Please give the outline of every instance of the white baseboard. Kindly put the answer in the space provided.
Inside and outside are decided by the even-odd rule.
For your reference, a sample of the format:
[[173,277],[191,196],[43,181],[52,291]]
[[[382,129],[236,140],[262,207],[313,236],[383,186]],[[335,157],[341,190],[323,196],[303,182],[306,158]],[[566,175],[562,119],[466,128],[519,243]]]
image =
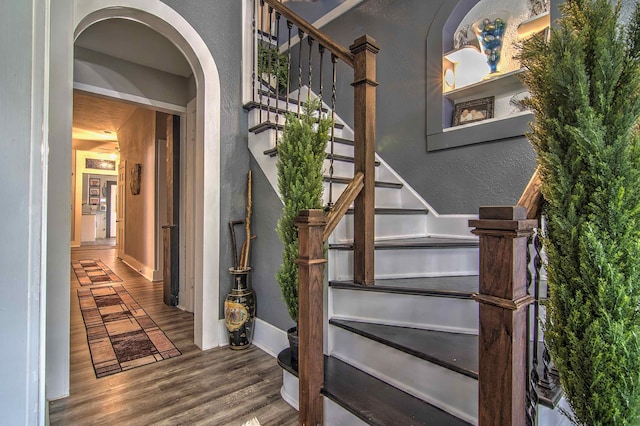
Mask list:
[[[256,317],[254,325],[254,334],[252,344],[275,358],[282,350],[288,347],[288,341],[286,331],[281,330],[267,322]],[[220,346],[225,346],[229,344],[228,333],[226,328],[224,319],[219,319],[219,326]]]
[[219,319],[218,326],[219,346],[228,346],[229,344],[229,338],[225,323],[225,319]]
[[162,275],[161,271],[155,270],[153,268],[143,264],[136,259],[130,256],[125,254],[122,260],[125,264],[138,273],[150,281],[157,281],[162,280]]

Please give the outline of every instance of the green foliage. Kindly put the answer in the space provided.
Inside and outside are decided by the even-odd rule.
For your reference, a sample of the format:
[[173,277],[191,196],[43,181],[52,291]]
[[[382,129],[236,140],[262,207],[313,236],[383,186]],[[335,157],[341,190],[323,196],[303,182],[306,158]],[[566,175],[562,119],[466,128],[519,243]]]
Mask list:
[[323,178],[323,162],[326,156],[325,151],[332,122],[328,117],[318,120],[319,100],[308,100],[303,106],[303,112],[300,117],[288,112],[282,137],[278,144],[278,159],[277,163],[278,179],[278,188],[284,203],[283,212],[277,224],[277,233],[284,247],[283,254],[283,262],[276,274],[276,278],[280,286],[291,318],[297,322],[298,316],[298,269],[295,261],[298,256],[298,235],[294,220],[300,210],[322,208]]
[[280,89],[286,88],[287,84],[288,62],[288,55],[280,53],[276,47],[271,45],[267,46],[260,44],[258,46],[258,73],[267,73],[273,76],[276,76]]
[[549,296],[545,329],[545,336],[573,414],[568,414],[576,425],[638,425],[640,421],[640,143],[637,126],[640,115],[640,14],[637,9],[628,26],[618,24],[619,8],[606,0],[567,0],[561,7],[562,17],[547,43],[539,36],[524,44],[521,60],[528,71],[523,78],[533,97],[526,102],[536,116],[529,137],[537,153],[543,193],[546,200],[547,231],[544,237],[544,244],[548,257]]

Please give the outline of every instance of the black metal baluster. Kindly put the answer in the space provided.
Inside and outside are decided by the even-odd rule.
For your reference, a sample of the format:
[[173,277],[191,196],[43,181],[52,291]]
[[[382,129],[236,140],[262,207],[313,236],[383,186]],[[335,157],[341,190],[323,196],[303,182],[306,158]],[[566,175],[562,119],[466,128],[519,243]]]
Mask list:
[[258,36],[256,26],[256,14],[257,4],[256,0],[253,0],[252,7],[252,19],[251,23],[252,31],[252,46],[251,50],[252,54],[252,71],[251,75],[252,85],[252,102],[255,102],[255,94],[256,72],[256,63],[257,59],[256,44],[257,46],[256,40]]
[[301,62],[302,54],[302,40],[304,35],[303,31],[299,29],[298,32],[299,40],[298,71],[298,106],[297,111],[298,115],[300,114],[301,100],[302,73],[302,66]]
[[286,112],[289,113],[289,103],[288,98],[290,91],[290,85],[291,63],[291,32],[293,25],[290,21],[287,20],[288,34],[287,57],[287,75],[285,99],[286,105]]
[[[279,12],[276,12],[276,63],[276,86],[275,109],[275,119],[276,127],[279,123],[279,106],[280,84],[280,55],[279,46],[280,20],[281,16]],[[277,148],[279,138],[279,133],[277,127],[276,128],[275,144]]]
[[[268,50],[267,79],[268,92],[267,97],[267,122],[270,122],[271,114],[271,106],[272,90],[271,81],[273,77],[274,66],[272,53],[274,48],[272,43],[273,19],[273,13],[274,9],[269,5],[268,16],[269,14],[268,37]],[[277,54],[277,47],[276,52]]]
[[[527,290],[529,294],[533,293],[534,300],[533,304],[529,306],[527,318],[527,347],[528,356],[527,360],[528,370],[527,403],[527,426],[533,426],[537,424],[537,409],[539,396],[537,390],[538,378],[538,374],[537,370],[538,366],[538,309],[539,287],[539,273],[535,269],[533,275],[529,267],[532,258],[531,256],[530,247],[535,244],[535,235],[528,238],[527,253]],[[536,257],[534,257],[534,266],[536,261]],[[531,324],[533,316],[533,324]]]
[[264,41],[263,36],[264,38],[265,12],[264,14],[265,6],[264,8],[265,3],[264,0],[260,0],[260,27],[259,31],[260,37],[258,45],[258,78],[260,82],[258,90],[259,94],[259,124],[263,123],[262,118],[263,101],[262,98],[263,94],[262,85],[262,74],[264,70]]
[[334,156],[335,134],[335,118],[336,96],[337,74],[337,57],[332,53],[331,57],[332,65],[332,85],[331,108],[331,112],[332,126],[331,130],[330,153],[329,182],[329,196],[328,207],[331,207],[333,204],[333,199],[332,190],[334,167]]
[[310,94],[312,86],[312,48],[314,41],[314,40],[311,36],[307,36],[309,46],[308,63],[308,83],[307,96],[307,100],[308,102],[310,98]]
[[319,53],[320,57],[319,62],[319,95],[320,103],[318,109],[318,114],[319,120],[322,116],[322,112],[323,90],[323,59],[325,47],[319,44]]
[[[543,339],[542,368],[542,375],[539,380],[539,388],[543,395],[553,403],[555,403],[554,398],[559,397],[559,378],[557,372],[553,366],[549,351]],[[534,246],[536,253],[535,266],[538,271],[540,271],[542,267],[542,241],[537,234],[534,242]],[[541,220],[541,229],[544,229],[544,216]],[[549,293],[548,286],[547,288],[547,293],[544,298],[548,299]]]

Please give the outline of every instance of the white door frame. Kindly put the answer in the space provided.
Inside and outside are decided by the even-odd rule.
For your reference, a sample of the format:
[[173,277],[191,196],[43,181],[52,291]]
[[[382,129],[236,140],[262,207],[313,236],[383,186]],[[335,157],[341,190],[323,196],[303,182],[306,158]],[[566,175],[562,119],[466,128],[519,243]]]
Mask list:
[[194,293],[194,343],[203,350],[218,346],[221,342],[218,334],[219,298],[220,179],[220,82],[217,68],[210,51],[196,31],[181,15],[159,0],[75,0],[74,39],[89,26],[102,20],[114,18],[130,19],[148,26],[167,38],[183,53],[193,70],[197,88],[196,158],[201,159],[196,164],[194,172],[194,199],[195,231],[193,246],[195,272]]
[[[196,132],[197,116],[197,99],[195,98],[187,103],[187,109],[181,121],[180,169],[180,190],[181,206],[191,206],[195,205],[194,182],[194,175],[185,171],[194,169],[197,162],[195,155],[197,138]],[[180,227],[179,231],[180,251],[180,274],[179,307],[189,312],[193,312],[194,302],[195,273],[193,245],[185,243],[194,240],[196,234],[194,209],[180,208]]]

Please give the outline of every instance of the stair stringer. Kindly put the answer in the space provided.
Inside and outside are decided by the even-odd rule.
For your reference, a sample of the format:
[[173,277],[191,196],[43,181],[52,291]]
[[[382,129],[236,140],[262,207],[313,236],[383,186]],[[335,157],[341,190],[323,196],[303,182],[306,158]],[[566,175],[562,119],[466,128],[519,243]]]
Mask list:
[[[467,222],[472,219],[477,219],[477,215],[463,214],[440,214],[401,177],[377,152],[376,159],[380,164],[376,172],[376,178],[381,180],[400,183],[403,185],[394,200],[376,199],[376,206],[409,209],[423,209],[429,212],[424,226],[417,226],[418,232],[411,235],[417,237],[430,235],[431,236],[476,239],[471,233]],[[263,171],[269,182],[280,198],[277,181],[276,157],[271,157],[264,155],[265,151],[275,147],[276,136],[277,132],[274,128],[257,134],[249,132],[248,145],[250,151]],[[352,140],[354,135],[353,129],[336,114],[335,121],[344,127],[336,130],[336,137]],[[353,156],[353,147],[339,146],[342,144],[336,144],[337,153]],[[254,114],[249,122],[257,123],[256,110],[249,113]],[[301,98],[306,99],[308,87],[302,89]],[[293,99],[297,99],[297,89],[288,96]],[[387,236],[383,238],[406,237],[410,235],[403,234],[395,236]],[[328,192],[328,184],[325,184],[325,199]],[[280,124],[284,123],[284,117],[279,115]],[[266,116],[275,120],[275,115],[272,113]],[[340,191],[333,195],[334,200],[338,198]],[[278,101],[279,108],[284,105],[284,101]],[[312,90],[308,96],[317,97]],[[329,106],[323,102],[323,107],[329,110]],[[338,236],[338,241],[345,239]],[[290,109],[297,108],[294,104]],[[382,196],[384,197],[384,192],[380,191]],[[331,150],[328,146],[327,151]]]

